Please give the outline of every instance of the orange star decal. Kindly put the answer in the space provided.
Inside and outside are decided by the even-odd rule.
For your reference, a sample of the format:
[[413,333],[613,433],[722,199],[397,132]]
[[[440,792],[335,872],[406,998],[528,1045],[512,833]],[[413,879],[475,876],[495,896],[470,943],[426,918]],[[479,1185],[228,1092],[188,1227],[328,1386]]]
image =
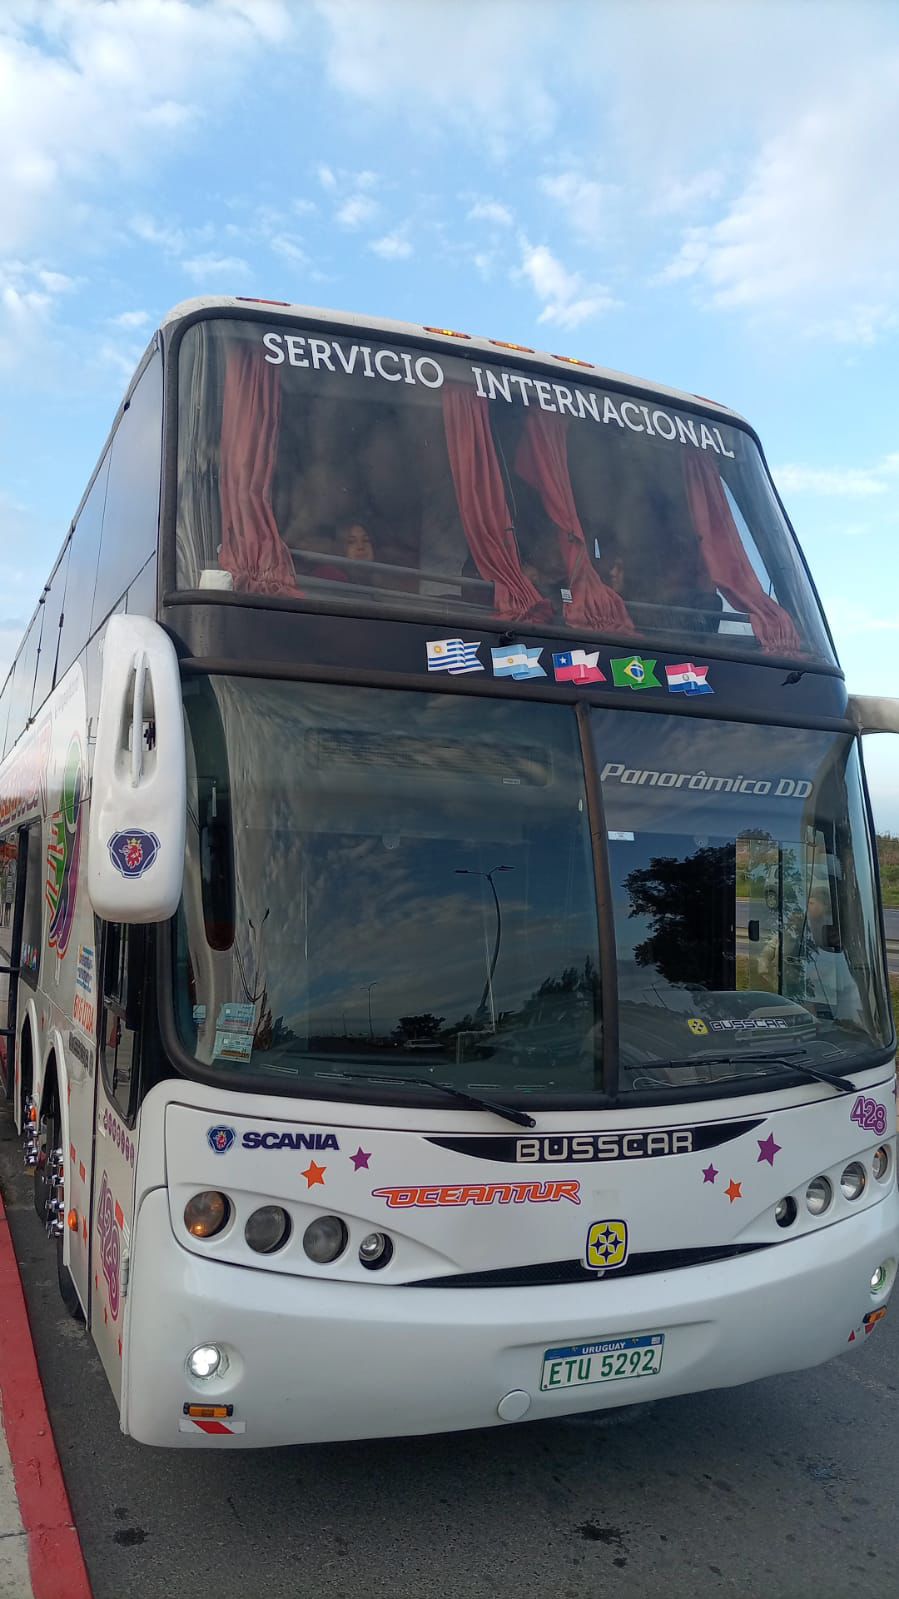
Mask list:
[[308,1189],[318,1184],[324,1185],[326,1167],[317,1165],[313,1160],[310,1164],[302,1173],[306,1180]]
[[737,1199],[742,1197],[742,1185],[732,1179],[724,1191],[732,1204]]

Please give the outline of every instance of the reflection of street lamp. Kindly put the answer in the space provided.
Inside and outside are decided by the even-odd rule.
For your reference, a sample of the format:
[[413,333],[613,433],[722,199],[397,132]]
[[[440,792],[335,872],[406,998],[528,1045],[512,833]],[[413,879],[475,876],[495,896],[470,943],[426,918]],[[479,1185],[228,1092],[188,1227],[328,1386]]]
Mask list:
[[368,993],[368,1019],[370,1039],[373,1039],[372,1012],[371,999],[371,991],[374,986],[377,986],[379,980],[374,980],[367,985]]
[[512,871],[514,867],[507,865],[499,865],[485,873],[471,869],[459,868],[455,869],[456,875],[472,875],[485,878],[489,883],[494,900],[496,915],[496,932],[493,952],[488,974],[483,993],[475,1014],[479,1016],[483,1014],[490,998],[492,1019],[494,1027],[496,1020],[492,986],[500,948],[502,923],[500,902],[493,879],[495,873]]

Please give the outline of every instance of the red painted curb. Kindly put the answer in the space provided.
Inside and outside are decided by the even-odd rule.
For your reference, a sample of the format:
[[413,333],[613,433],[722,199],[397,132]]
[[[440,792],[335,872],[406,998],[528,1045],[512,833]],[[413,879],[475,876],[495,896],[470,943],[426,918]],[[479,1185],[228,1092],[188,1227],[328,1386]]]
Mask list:
[[0,1400],[21,1517],[28,1541],[29,1563],[34,1599],[92,1599],[92,1592],[72,1514],[46,1408],[14,1247],[0,1196]]

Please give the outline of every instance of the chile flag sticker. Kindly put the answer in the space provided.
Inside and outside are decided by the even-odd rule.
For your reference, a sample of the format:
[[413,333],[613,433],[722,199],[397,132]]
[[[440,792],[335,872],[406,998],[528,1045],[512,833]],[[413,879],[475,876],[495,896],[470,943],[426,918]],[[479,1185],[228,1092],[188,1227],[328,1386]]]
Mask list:
[[153,866],[160,849],[160,839],[153,833],[138,828],[127,831],[118,831],[108,841],[108,848],[112,864],[125,877],[131,879],[139,878]]

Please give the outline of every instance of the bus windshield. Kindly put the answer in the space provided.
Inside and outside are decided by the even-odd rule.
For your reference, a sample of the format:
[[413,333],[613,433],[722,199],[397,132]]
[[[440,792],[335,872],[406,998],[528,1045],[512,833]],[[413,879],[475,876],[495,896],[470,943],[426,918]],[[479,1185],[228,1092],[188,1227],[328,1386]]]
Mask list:
[[[590,1104],[604,1088],[605,1057],[596,890],[579,727],[570,705],[216,677],[187,683],[189,818],[184,897],[176,925],[174,978],[176,1018],[182,1045],[204,1071],[304,1093],[343,1091],[365,1100],[367,1076],[402,1093],[404,1078],[441,1082],[477,1093]],[[874,1056],[889,1040],[872,866],[855,746],[833,734],[597,710],[592,715],[607,824],[616,930],[622,1091],[664,1099],[671,1091],[784,1072],[777,1052],[800,1050],[811,1066],[835,1072]]]
[[817,602],[752,437],[720,417],[597,387],[580,374],[505,366],[443,348],[437,353],[325,329],[211,318],[189,326],[179,345],[177,587],[273,595],[340,611],[377,611],[476,624],[517,622],[540,630],[687,644],[701,638],[707,651],[810,662],[833,661]]

